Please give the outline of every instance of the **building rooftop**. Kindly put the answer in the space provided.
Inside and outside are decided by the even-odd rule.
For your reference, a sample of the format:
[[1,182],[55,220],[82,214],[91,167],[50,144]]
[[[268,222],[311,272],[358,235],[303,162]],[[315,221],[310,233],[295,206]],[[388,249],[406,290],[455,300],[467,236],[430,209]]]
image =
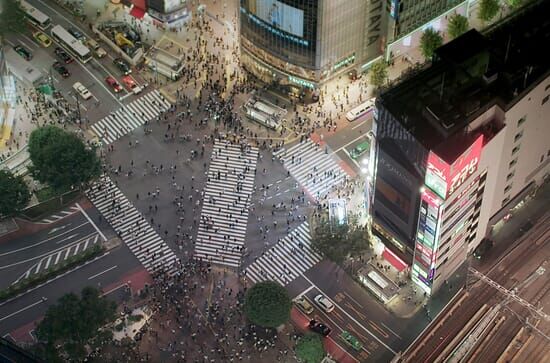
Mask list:
[[469,146],[468,141],[478,135],[469,135],[467,125],[480,114],[496,104],[506,111],[527,92],[550,74],[550,52],[545,51],[545,45],[550,44],[550,1],[543,1],[519,11],[518,15],[483,35],[473,29],[438,49],[432,65],[390,89],[377,98],[377,103],[388,110],[413,136],[429,150],[433,150],[450,163]]

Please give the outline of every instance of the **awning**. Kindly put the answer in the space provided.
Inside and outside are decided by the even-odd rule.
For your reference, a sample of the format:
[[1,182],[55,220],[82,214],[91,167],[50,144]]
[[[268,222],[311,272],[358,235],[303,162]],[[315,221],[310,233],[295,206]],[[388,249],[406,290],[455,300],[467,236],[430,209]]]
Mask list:
[[142,19],[144,16],[146,12],[145,9],[143,9],[134,5],[130,12],[130,16],[131,15],[138,19]]
[[409,266],[403,261],[390,250],[386,247],[385,247],[382,255],[386,261],[387,261],[393,266],[400,272]]

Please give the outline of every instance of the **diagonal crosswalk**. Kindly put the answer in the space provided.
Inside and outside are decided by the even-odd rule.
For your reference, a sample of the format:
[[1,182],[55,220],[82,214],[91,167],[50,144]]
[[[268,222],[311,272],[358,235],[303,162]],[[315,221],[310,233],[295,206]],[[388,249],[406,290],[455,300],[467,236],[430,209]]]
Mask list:
[[162,270],[171,274],[175,271],[175,264],[177,257],[170,248],[150,225],[143,215],[137,210],[108,176],[102,176],[86,193],[90,200],[115,230],[121,239],[149,272],[154,272]]
[[348,176],[339,165],[340,159],[329,150],[324,147],[318,146],[309,139],[307,141],[296,144],[287,149],[282,149],[274,153],[283,163],[285,167],[290,173],[315,200],[323,198],[335,186],[345,181]]
[[276,244],[264,253],[245,269],[245,275],[250,282],[256,283],[268,280],[279,282],[284,287],[322,260],[322,256],[312,249],[311,244],[311,236],[308,223],[304,222]]
[[253,147],[245,147],[218,141],[214,146],[208,172],[207,182],[203,192],[203,203],[195,246],[195,257],[215,263],[233,267],[239,267],[245,239],[249,213],[250,197],[254,187],[255,172],[258,155],[258,149]]
[[113,112],[91,126],[92,129],[105,145],[113,142],[149,121],[153,119],[166,110],[171,106],[169,102],[165,100],[158,90],[154,90],[145,94],[139,98]]

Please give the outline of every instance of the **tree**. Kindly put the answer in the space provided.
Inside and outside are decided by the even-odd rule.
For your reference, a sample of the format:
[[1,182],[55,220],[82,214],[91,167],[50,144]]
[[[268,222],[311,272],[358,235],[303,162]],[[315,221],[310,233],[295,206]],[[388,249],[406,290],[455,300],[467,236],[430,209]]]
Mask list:
[[455,39],[467,31],[469,27],[468,18],[460,14],[456,13],[449,18],[448,28],[448,32],[451,39]]
[[21,176],[14,176],[11,172],[4,170],[0,170],[0,216],[12,216],[16,214],[24,208],[25,208],[29,201],[31,195],[25,182]]
[[54,126],[46,126],[33,131],[30,136],[28,149],[32,165],[30,169],[33,176],[42,183],[46,183],[56,190],[64,190],[74,186],[79,186],[88,182],[99,175],[101,170],[100,166],[100,162],[94,149],[87,148],[81,139],[78,138],[75,134],[67,132]]
[[420,40],[420,45],[423,56],[427,59],[431,59],[436,49],[443,44],[443,38],[439,32],[432,28],[427,28],[423,33]]
[[296,355],[300,362],[307,363],[319,363],[325,357],[325,352],[321,337],[315,334],[307,334],[299,339],[296,345],[295,349]]
[[385,84],[388,76],[387,68],[387,64],[383,59],[372,64],[369,70],[369,79],[371,84],[376,88],[377,88]]
[[19,0],[0,0],[0,39],[4,39],[8,33],[25,33],[27,30],[27,22],[26,15],[21,6]]
[[100,296],[99,291],[92,287],[85,287],[82,291],[80,297],[73,293],[65,294],[59,299],[57,304],[49,307],[44,318],[37,326],[36,333],[40,341],[45,343],[45,354],[48,361],[58,361],[57,346],[61,346],[63,351],[73,360],[82,361],[86,353],[84,346],[99,334],[98,329],[115,319],[116,303]]
[[516,8],[522,5],[523,4],[523,0],[506,0],[506,1],[511,8]]
[[481,0],[480,2],[478,14],[478,18],[483,21],[489,21],[493,19],[497,14],[500,9],[500,5],[498,0]]
[[328,223],[320,223],[313,232],[312,247],[320,252],[335,263],[340,264],[348,257],[362,253],[369,248],[369,239],[367,230],[363,227],[358,225],[354,220],[350,220],[349,222],[341,225],[332,225]]
[[245,298],[244,311],[249,320],[253,323],[260,326],[270,328],[275,328],[286,322],[290,319],[290,312],[292,305],[291,300],[286,290],[278,283],[271,281],[257,283],[247,291]]

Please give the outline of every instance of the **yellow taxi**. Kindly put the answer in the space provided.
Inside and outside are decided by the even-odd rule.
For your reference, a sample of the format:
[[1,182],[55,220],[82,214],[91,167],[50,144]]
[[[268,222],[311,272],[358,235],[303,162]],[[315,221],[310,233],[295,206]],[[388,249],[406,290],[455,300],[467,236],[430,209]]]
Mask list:
[[33,32],[33,36],[36,41],[40,43],[43,47],[47,47],[51,46],[52,42],[50,38],[45,34],[42,32],[38,31],[34,33]]

